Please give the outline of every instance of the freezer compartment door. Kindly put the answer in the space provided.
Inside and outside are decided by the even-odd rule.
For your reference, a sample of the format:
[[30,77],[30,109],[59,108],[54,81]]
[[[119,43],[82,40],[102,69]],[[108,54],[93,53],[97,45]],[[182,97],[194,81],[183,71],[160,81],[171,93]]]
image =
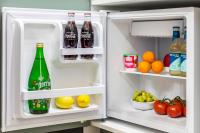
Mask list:
[[[76,122],[104,118],[106,117],[106,104],[105,63],[106,56],[105,52],[106,50],[105,37],[106,13],[91,12],[91,19],[94,35],[94,44],[93,48],[81,48],[80,37],[81,28],[84,22],[84,12],[76,11],[37,9],[5,8],[3,8],[3,28],[2,63],[3,61],[2,74],[2,132],[44,126],[66,123]],[[31,91],[33,92],[28,91],[28,80],[35,56],[37,42],[44,42],[44,54],[51,80],[51,90]],[[78,30],[79,39],[77,48],[66,49],[64,46],[64,40],[63,38],[65,27],[68,21],[67,12],[75,12],[75,20]],[[66,96],[72,96],[76,102],[77,95],[86,94],[90,95],[91,101],[90,106],[86,108],[81,108],[75,103],[71,109],[60,109],[55,106],[55,97]],[[49,112],[45,114],[35,115],[29,113],[28,100],[35,99],[41,99],[44,98],[50,98],[51,100]],[[78,55],[77,60],[67,60],[63,57],[67,55]],[[86,54],[92,54],[94,55],[93,59],[87,60],[79,57]]]

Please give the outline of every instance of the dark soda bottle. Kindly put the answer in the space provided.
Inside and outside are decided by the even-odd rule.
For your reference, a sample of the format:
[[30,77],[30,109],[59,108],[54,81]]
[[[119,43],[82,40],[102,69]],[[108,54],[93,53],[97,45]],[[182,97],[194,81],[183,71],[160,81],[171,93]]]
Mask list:
[[[34,62],[32,68],[29,78],[28,83],[28,91],[49,90],[51,89],[51,85],[50,78],[48,70],[44,56],[43,49],[43,43],[37,43],[36,48],[36,54]],[[41,114],[48,113],[49,108],[50,104],[50,99],[48,98],[44,99],[36,99],[28,100],[29,109],[31,114]]]
[[[84,23],[81,30],[81,48],[93,48],[94,42],[94,36],[91,20],[91,13],[85,13],[84,16]],[[81,55],[81,58],[88,59],[92,59],[94,55],[92,54],[88,55]]]
[[[68,13],[68,22],[65,28],[64,35],[64,48],[77,48],[78,38],[78,32],[77,27],[75,23],[75,13]],[[64,55],[64,58],[68,60],[74,60],[76,59],[78,55]]]

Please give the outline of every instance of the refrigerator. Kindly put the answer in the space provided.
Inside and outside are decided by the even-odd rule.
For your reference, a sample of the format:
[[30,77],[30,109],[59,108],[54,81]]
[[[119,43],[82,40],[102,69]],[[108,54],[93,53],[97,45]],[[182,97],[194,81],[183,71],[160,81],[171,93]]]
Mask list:
[[[200,9],[191,7],[187,8],[162,9],[141,11],[117,12],[110,13],[93,11],[77,11],[45,9],[17,8],[5,7],[2,10],[3,23],[2,24],[2,72],[1,85],[2,115],[1,128],[2,132],[66,123],[90,121],[98,119],[115,118],[120,120],[170,133],[196,133],[200,132],[200,128],[198,125],[200,118],[199,114],[200,110],[199,98],[200,90],[200,69],[199,53],[200,45],[200,31],[199,27],[200,19]],[[127,53],[139,54],[139,58],[145,51],[150,50],[156,54],[157,59],[162,60],[169,51],[169,47],[172,39],[172,26],[179,26],[181,30],[181,36],[185,25],[187,28],[187,77],[171,76],[167,71],[160,74],[126,71],[124,68],[123,55]],[[131,104],[131,98],[135,89],[143,89],[153,94],[159,99],[166,97],[172,98],[179,96],[185,99],[187,103],[187,117],[171,118],[167,116],[157,115],[153,110],[143,111],[134,109]],[[50,76],[51,82],[51,90],[32,91],[28,91],[28,80],[35,55],[35,44],[38,42],[44,42],[44,53]],[[68,12],[74,12],[79,37],[78,48],[65,49],[63,45],[64,41],[63,36],[65,27],[68,21]],[[89,107],[85,108],[80,108],[75,105],[70,109],[60,109],[55,106],[55,98],[62,96],[73,96],[74,98],[82,94],[88,94],[91,98],[91,103]],[[80,31],[84,21],[84,13],[91,13],[91,20],[94,32],[94,48],[80,48]],[[50,111],[46,114],[34,115],[29,113],[27,101],[31,99],[40,99],[43,98],[51,98]],[[81,59],[80,56],[85,54],[94,54],[94,58],[90,60]],[[79,55],[76,60],[65,60],[64,55]]]

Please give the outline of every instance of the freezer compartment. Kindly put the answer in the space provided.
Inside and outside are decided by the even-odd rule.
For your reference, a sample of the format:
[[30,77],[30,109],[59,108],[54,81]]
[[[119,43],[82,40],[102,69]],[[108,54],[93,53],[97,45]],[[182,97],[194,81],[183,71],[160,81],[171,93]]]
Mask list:
[[[183,34],[184,26],[184,21],[183,19],[177,20],[173,20],[174,19],[170,20],[143,20],[133,21],[131,25],[131,35],[133,36],[156,37],[160,37],[171,38],[172,36],[173,31],[172,28],[174,26],[179,26],[180,28],[180,30]],[[155,32],[152,32],[153,31]]]
[[[154,95],[159,99],[163,99],[165,97],[172,99],[177,96],[179,96],[186,100],[186,90],[189,88],[186,88],[187,77],[175,76],[171,76],[167,70],[159,74],[157,74],[151,71],[147,73],[144,73],[136,71],[129,71],[125,70],[124,65],[123,54],[138,54],[139,58],[138,62],[142,61],[142,54],[146,51],[152,51],[155,55],[157,60],[163,61],[165,55],[169,53],[169,49],[172,39],[171,37],[167,37],[158,35],[154,36],[154,27],[149,31],[146,24],[141,30],[142,34],[137,36],[132,34],[134,32],[139,32],[140,29],[134,28],[132,28],[132,23],[136,20],[140,19],[141,21],[145,20],[145,22],[153,19],[150,17],[141,17],[136,15],[135,20],[133,16],[124,15],[120,14],[116,15],[116,14],[111,14],[108,23],[108,62],[107,66],[108,78],[107,84],[108,88],[108,116],[123,120],[137,124],[160,130],[166,132],[186,132],[187,126],[186,122],[188,117],[171,118],[166,115],[160,115],[156,114],[153,110],[148,110],[144,111],[140,110],[134,108],[131,103],[134,91],[137,90],[144,90]],[[162,15],[159,17],[155,15],[160,23],[164,21],[163,25],[165,25],[166,18]],[[165,34],[165,28],[161,28],[160,30]],[[177,15],[177,20],[181,17]],[[174,16],[171,19],[176,19]],[[170,19],[170,18],[169,15],[167,19]],[[144,32],[146,28],[147,32]],[[170,30],[173,28],[171,26]],[[138,31],[133,31],[135,29]]]

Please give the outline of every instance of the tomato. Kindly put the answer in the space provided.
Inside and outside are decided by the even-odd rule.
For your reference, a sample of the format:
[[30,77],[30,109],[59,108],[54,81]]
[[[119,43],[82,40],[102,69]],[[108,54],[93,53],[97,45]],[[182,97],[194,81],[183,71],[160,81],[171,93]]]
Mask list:
[[173,100],[172,102],[175,104],[177,104],[181,106],[183,106],[182,102],[178,100]]
[[154,107],[154,111],[158,114],[162,115],[166,115],[167,113],[167,108],[169,104],[167,104],[169,103],[164,100],[157,100],[156,102],[155,100],[153,107]]
[[181,105],[179,104],[175,104],[173,103],[172,105],[168,106],[167,111],[168,116],[174,118],[176,118],[182,116],[182,111],[183,109]]
[[186,116],[186,102],[187,101],[183,100],[183,109],[182,113],[183,111],[183,116]]
[[177,105],[177,104],[181,106],[182,108],[182,116],[186,116],[186,101],[182,99],[178,96],[176,97],[175,97],[173,101],[172,102],[172,103]]
[[183,116],[186,116],[186,106],[184,106],[183,109]]

